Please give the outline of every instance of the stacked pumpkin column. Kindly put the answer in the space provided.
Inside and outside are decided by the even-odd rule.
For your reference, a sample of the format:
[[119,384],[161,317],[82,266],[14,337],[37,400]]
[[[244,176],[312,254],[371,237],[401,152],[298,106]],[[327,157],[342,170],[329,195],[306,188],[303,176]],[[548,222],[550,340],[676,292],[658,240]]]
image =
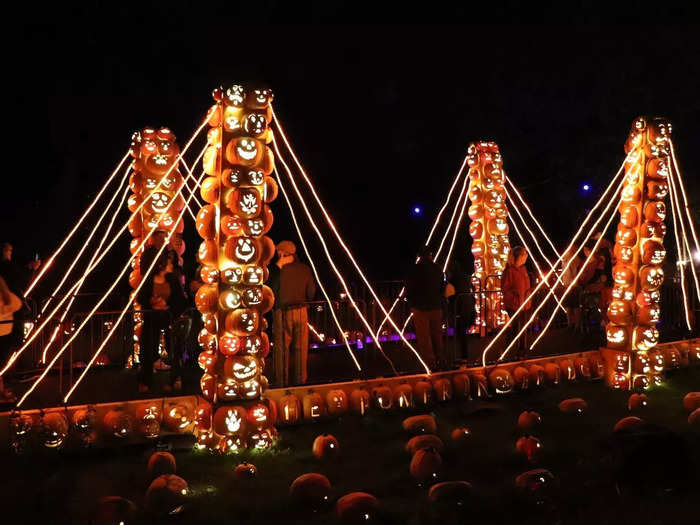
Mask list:
[[274,167],[271,147],[272,133],[270,128],[272,92],[266,89],[246,89],[242,86],[235,85],[225,90],[218,88],[213,93],[216,103],[211,112],[208,146],[203,158],[204,170],[207,175],[201,186],[201,196],[207,204],[197,213],[196,228],[203,240],[198,251],[203,285],[196,294],[196,307],[202,314],[204,328],[198,336],[202,351],[198,360],[204,371],[201,381],[202,396],[213,404],[199,408],[197,418],[199,447],[231,452],[247,447],[263,449],[270,447],[276,437],[274,405],[260,399],[268,383],[263,375],[264,361],[270,350],[264,314],[272,308],[274,301],[272,290],[263,284],[268,276],[267,266],[274,254],[274,244],[266,234],[272,226],[273,216],[268,204],[277,196],[277,185],[270,175]]
[[[134,160],[132,173],[129,181],[131,193],[127,202],[128,209],[133,213],[145,200],[147,201],[129,223],[128,228],[132,236],[130,248],[132,254],[138,250],[145,236],[154,229],[166,233],[175,232],[169,241],[180,257],[184,253],[185,245],[181,235],[184,229],[183,220],[175,221],[185,205],[184,197],[176,193],[184,186],[184,180],[180,172],[173,166],[176,162],[180,151],[174,134],[167,128],[156,129],[148,127],[133,134],[130,148],[130,152]],[[150,305],[141,305],[134,301],[134,307],[136,311],[134,322],[134,356],[138,356],[143,317],[138,311],[142,309],[150,309]],[[132,290],[136,290],[142,279],[140,267],[141,250],[132,263],[133,267],[129,280]],[[164,239],[154,233],[146,243],[160,247]]]
[[501,276],[507,263],[510,246],[508,235],[508,213],[504,186],[505,176],[502,166],[502,158],[497,145],[493,142],[481,141],[469,144],[467,160],[469,167],[469,199],[471,204],[467,213],[471,220],[469,232],[473,240],[471,249],[474,259],[474,271],[471,279],[472,285],[477,292],[481,292],[481,300],[476,300],[476,325],[479,330],[490,330],[505,323],[505,316],[502,307]]
[[659,335],[656,327],[660,314],[660,290],[664,277],[663,264],[666,253],[663,242],[666,231],[665,223],[666,207],[664,201],[669,192],[667,180],[670,173],[669,155],[671,126],[665,119],[641,117],[635,120],[625,146],[627,157],[625,165],[625,179],[619,208],[620,218],[614,250],[616,263],[613,269],[613,298],[608,309],[609,324],[606,329],[607,347],[601,351],[606,363],[606,378],[608,385],[617,388],[644,388],[661,382],[664,365],[662,353],[655,349]]

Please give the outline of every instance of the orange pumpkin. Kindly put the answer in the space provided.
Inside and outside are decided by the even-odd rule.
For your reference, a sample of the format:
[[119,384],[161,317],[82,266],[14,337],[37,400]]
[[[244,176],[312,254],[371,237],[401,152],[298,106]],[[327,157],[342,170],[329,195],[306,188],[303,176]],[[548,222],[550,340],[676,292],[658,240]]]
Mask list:
[[558,363],[562,373],[563,378],[568,381],[573,381],[576,377],[575,369],[573,363],[568,359],[562,359]]
[[439,453],[444,450],[444,444],[438,436],[431,434],[426,434],[424,435],[414,436],[408,441],[405,447],[406,451],[413,455],[419,449],[431,447],[436,449]]
[[196,229],[199,235],[203,238],[209,240],[215,239],[216,231],[216,210],[214,205],[205,205],[198,212],[195,223]]
[[688,424],[694,427],[700,427],[700,407],[689,414],[688,419]]
[[588,409],[587,404],[584,399],[580,398],[569,398],[571,399],[566,399],[559,403],[558,407],[562,412],[567,413],[575,413],[580,414],[584,413]]
[[457,399],[466,399],[470,397],[470,382],[468,374],[464,373],[459,373],[452,376],[453,390],[454,394]]
[[442,461],[440,455],[436,449],[431,447],[420,449],[415,452],[411,461],[409,469],[411,476],[420,481],[437,480],[441,467]]
[[417,416],[412,416],[403,420],[402,425],[403,429],[412,434],[435,434],[437,427],[434,417],[430,415],[415,415]]
[[213,420],[213,428],[216,433],[220,435],[235,436],[240,436],[245,434],[247,427],[247,411],[241,406],[220,406],[215,412]]
[[586,358],[576,358],[574,361],[574,367],[577,379],[590,380],[591,378],[591,372],[589,363]]
[[465,427],[458,427],[453,430],[451,434],[451,439],[455,444],[463,445],[469,441],[471,437],[471,432],[469,428]]
[[541,416],[537,412],[531,411],[523,411],[518,418],[517,424],[518,428],[522,431],[530,430],[541,424],[542,420]]
[[210,429],[212,422],[212,418],[211,405],[205,402],[201,402],[197,409],[195,413],[195,425],[197,430],[202,431],[206,431]]
[[528,459],[532,463],[536,463],[540,460],[542,448],[542,444],[540,440],[533,436],[523,436],[518,439],[516,443],[516,449]]
[[324,475],[317,473],[308,473],[300,476],[295,479],[290,486],[289,494],[292,501],[301,507],[318,511],[330,502],[331,489],[331,485],[328,479]]
[[326,459],[336,457],[339,453],[339,445],[337,439],[333,436],[329,434],[323,434],[316,437],[312,446],[312,452],[317,459]]
[[156,478],[147,489],[145,500],[146,508],[153,514],[160,516],[164,516],[178,512],[178,509],[181,509],[188,491],[188,486],[185,480],[173,474],[163,475]]
[[341,389],[331,389],[326,395],[326,403],[329,415],[334,416],[339,416],[344,414],[348,409],[348,400],[345,391]]
[[135,522],[138,510],[135,504],[126,498],[115,496],[107,496],[99,499],[95,513],[94,523],[100,525],[104,524],[127,523]]
[[342,523],[353,524],[368,521],[375,521],[377,512],[379,508],[379,500],[370,494],[362,492],[355,492],[346,495],[338,499],[336,503],[336,515]]
[[545,369],[540,365],[536,364],[532,364],[529,368],[530,383],[534,386],[542,386],[544,383],[545,373]]
[[489,382],[492,388],[499,394],[509,393],[512,392],[514,384],[513,379],[509,371],[503,368],[496,368],[489,373]]
[[435,484],[431,486],[428,495],[428,499],[434,504],[440,506],[462,508],[466,506],[473,496],[473,490],[471,484],[465,481],[449,481]]
[[440,378],[435,381],[433,386],[438,402],[444,402],[452,400],[452,385],[451,381],[447,378]]
[[218,248],[216,242],[213,240],[206,240],[201,243],[200,244],[197,255],[197,259],[201,264],[213,267],[217,266],[218,260]]
[[472,398],[484,398],[489,397],[487,377],[481,373],[476,373],[471,376],[470,381],[472,385],[472,392],[473,390]]
[[649,402],[648,397],[644,394],[634,393],[629,396],[628,402],[628,410],[633,411],[638,411],[648,406]]
[[278,192],[278,185],[275,179],[267,175],[264,180],[264,188],[263,192],[264,196],[264,200],[267,204],[273,201],[277,198]]
[[513,370],[512,374],[514,382],[515,387],[520,390],[526,390],[528,387],[530,378],[529,372],[525,367],[521,366],[516,366]]
[[639,215],[636,206],[625,206],[620,209],[620,223],[627,228],[634,228],[638,223]]
[[414,403],[418,406],[427,406],[432,403],[433,393],[433,388],[432,384],[428,380],[420,379],[415,383],[413,388],[414,394]]
[[200,388],[203,396],[207,399],[213,401],[215,397],[217,391],[216,384],[216,376],[206,373],[200,378]]
[[252,479],[257,476],[257,470],[256,466],[248,462],[244,462],[236,466],[234,470],[234,477],[239,480],[243,480]]
[[310,389],[307,394],[303,398],[302,402],[304,419],[309,420],[314,420],[323,418],[326,414],[326,407],[323,398],[317,393]]
[[393,394],[393,405],[400,409],[410,409],[413,405],[413,390],[411,386],[407,383],[402,383],[395,388]]
[[148,463],[148,471],[151,479],[166,474],[176,474],[176,461],[173,455],[168,452],[155,452],[150,457]]
[[286,395],[279,399],[279,419],[282,424],[295,424],[299,421],[303,413],[301,403],[298,397],[290,392],[287,392]]
[[127,438],[132,434],[133,428],[133,417],[123,410],[115,409],[107,412],[105,415],[103,420],[106,432],[113,437],[122,438]]
[[647,221],[656,222],[660,223],[664,222],[666,215],[666,207],[663,201],[648,201],[644,207],[644,216]]
[[700,392],[696,391],[697,392],[690,392],[684,396],[683,401],[683,406],[687,412],[691,412],[699,408],[700,408]]
[[372,397],[374,401],[376,407],[381,410],[388,410],[392,408],[392,403],[393,397],[391,389],[387,386],[381,385],[372,390]]
[[613,430],[614,432],[629,431],[633,431],[640,430],[645,424],[643,420],[635,416],[629,416],[621,419],[616,423]]
[[350,396],[350,409],[355,413],[360,415],[364,415],[370,406],[370,395],[368,391],[363,388],[360,388],[353,391]]
[[215,285],[203,285],[198,290],[195,296],[195,304],[198,310],[203,313],[213,313],[216,311],[218,302],[218,287]]

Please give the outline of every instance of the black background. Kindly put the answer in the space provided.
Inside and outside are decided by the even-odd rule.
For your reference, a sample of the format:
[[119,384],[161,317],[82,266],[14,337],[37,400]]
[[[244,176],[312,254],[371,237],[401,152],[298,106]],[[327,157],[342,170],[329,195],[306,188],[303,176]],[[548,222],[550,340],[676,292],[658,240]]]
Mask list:
[[[700,41],[697,26],[501,25],[471,26],[408,26],[266,25],[290,18],[296,21],[361,20],[372,13],[351,11],[347,3],[317,2],[301,8],[296,3],[258,2],[246,8],[224,3],[215,7],[191,3],[107,7],[96,1],[76,7],[57,6],[16,18],[7,49],[6,129],[10,136],[0,209],[0,238],[14,242],[17,257],[28,259],[37,251],[46,259],[85,208],[128,147],[131,132],[146,125],[168,125],[184,144],[212,102],[211,89],[221,84],[260,82],[273,87],[278,115],[341,231],[373,279],[400,278],[426,234],[471,140],[495,140],[500,146],[506,170],[559,245],[564,244],[622,162],[624,142],[633,119],[642,114],[667,116],[671,121],[679,162],[697,212],[700,129]],[[272,239],[295,238],[281,195],[273,206],[276,218]],[[627,4],[610,15],[640,21],[654,17],[642,7]],[[186,265],[193,270],[196,235],[188,224]],[[456,13],[476,22],[493,20],[457,6]],[[435,20],[439,2],[426,5],[426,20]],[[116,269],[120,263],[116,254],[105,268]],[[423,216],[412,215],[413,205],[423,206]],[[390,20],[392,12],[386,5],[382,17]],[[593,186],[588,195],[581,190],[585,182]],[[119,251],[126,257],[126,235]],[[464,237],[456,249],[466,251]],[[590,21],[582,14],[573,21]]]

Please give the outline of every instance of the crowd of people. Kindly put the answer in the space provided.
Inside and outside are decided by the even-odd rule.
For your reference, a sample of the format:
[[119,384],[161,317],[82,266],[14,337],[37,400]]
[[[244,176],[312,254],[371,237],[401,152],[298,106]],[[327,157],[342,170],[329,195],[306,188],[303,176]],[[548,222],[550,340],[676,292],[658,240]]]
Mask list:
[[[163,387],[166,391],[182,389],[184,362],[196,363],[196,337],[202,322],[193,307],[193,298],[201,284],[198,267],[191,279],[186,279],[182,258],[178,255],[176,238],[159,256],[159,249],[165,241],[165,235],[157,232],[141,257],[141,268],[155,267],[138,292],[137,301],[142,309],[138,381],[139,392],[147,393],[154,388],[154,369],[169,369],[169,379]],[[475,320],[475,298],[470,286],[471,263],[454,256],[446,273],[434,262],[431,251],[424,247],[405,280],[406,292],[416,336],[416,345],[423,359],[432,370],[452,367],[454,357],[468,358],[468,333]],[[310,267],[297,259],[295,243],[285,240],[276,245],[277,258],[270,266],[268,283],[275,295],[275,307],[266,317],[274,350],[265,372],[276,385],[299,385],[307,382],[309,336],[307,303],[315,299],[316,288]],[[598,322],[603,325],[612,290],[612,268],[615,262],[611,243],[602,238],[592,255],[594,241],[584,247],[582,255],[574,255],[574,249],[565,254],[563,263],[569,267],[560,276],[564,286],[574,285],[564,303],[570,330],[582,331],[591,326],[591,311],[599,315]],[[41,265],[38,256],[23,266],[12,259],[13,246],[4,242],[0,264],[0,354],[3,364],[23,339],[23,321],[31,313],[22,293]],[[511,251],[509,261],[501,277],[503,308],[511,317],[520,308],[526,311],[531,309],[529,296],[536,278],[527,270],[528,253],[524,247],[516,246]],[[445,349],[445,321],[447,308],[454,314],[454,328],[460,355],[449,357]],[[169,364],[163,364],[159,350],[164,339],[162,334],[167,334]],[[523,357],[528,342],[521,337],[515,350],[516,357]],[[510,338],[519,331],[526,316],[520,315],[512,325]],[[173,329],[184,318],[185,330]],[[3,390],[5,398],[12,393]]]

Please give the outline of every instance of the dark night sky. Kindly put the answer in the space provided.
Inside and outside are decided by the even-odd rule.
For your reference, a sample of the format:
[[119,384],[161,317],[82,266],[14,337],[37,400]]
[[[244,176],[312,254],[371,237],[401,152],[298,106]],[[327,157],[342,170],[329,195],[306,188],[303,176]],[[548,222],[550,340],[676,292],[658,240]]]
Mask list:
[[[697,27],[499,26],[393,27],[236,25],[241,11],[224,13],[233,19],[224,24],[221,13],[187,14],[182,10],[115,7],[110,12],[94,3],[73,12],[45,12],[28,25],[20,25],[8,65],[13,81],[10,108],[19,113],[12,125],[11,160],[4,177],[0,218],[0,237],[14,241],[19,255],[29,257],[37,249],[45,258],[77,218],[126,149],[132,131],[145,125],[168,125],[184,143],[211,103],[210,91],[218,84],[263,82],[275,89],[275,109],[333,216],[373,278],[398,278],[422,241],[471,140],[488,139],[499,143],[507,173],[521,188],[547,229],[561,245],[624,159],[623,146],[632,120],[640,114],[663,115],[672,120],[677,151],[696,208],[700,205],[697,146],[700,142],[700,41]],[[292,234],[281,198],[275,203],[275,241]],[[260,2],[260,21],[277,20],[276,2]],[[332,8],[318,2],[316,19],[333,18]],[[415,203],[424,206],[424,217],[411,216]],[[584,181],[594,186],[588,197],[581,192]],[[192,241],[187,248],[191,258],[196,247]]]

